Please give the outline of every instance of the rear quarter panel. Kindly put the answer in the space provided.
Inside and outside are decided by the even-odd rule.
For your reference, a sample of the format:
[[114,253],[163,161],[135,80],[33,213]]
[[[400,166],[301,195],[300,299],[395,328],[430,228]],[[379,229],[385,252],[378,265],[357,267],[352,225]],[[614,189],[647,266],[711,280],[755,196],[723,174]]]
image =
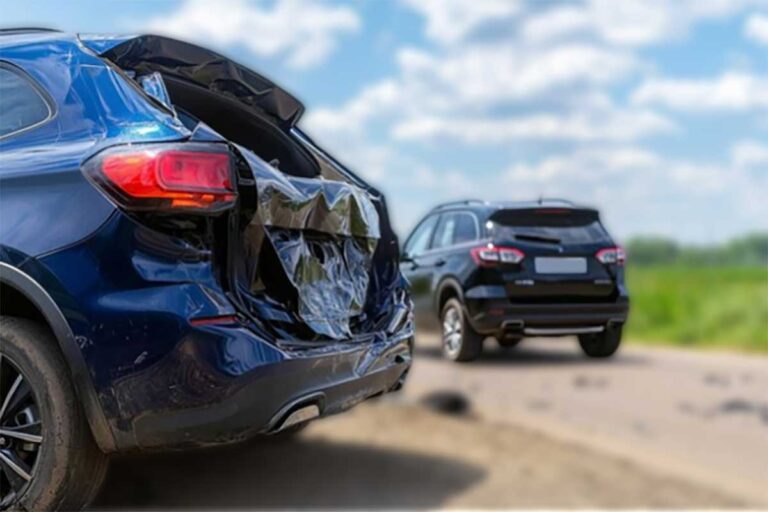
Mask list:
[[48,121],[35,128],[0,138],[0,243],[4,248],[35,257],[75,243],[93,233],[113,213],[114,207],[80,173],[81,162],[103,147],[121,143],[178,139],[188,134],[174,118],[151,105],[144,96],[103,61],[79,45],[76,39],[61,40],[29,41],[0,48],[0,61],[25,73],[47,93],[53,112]]

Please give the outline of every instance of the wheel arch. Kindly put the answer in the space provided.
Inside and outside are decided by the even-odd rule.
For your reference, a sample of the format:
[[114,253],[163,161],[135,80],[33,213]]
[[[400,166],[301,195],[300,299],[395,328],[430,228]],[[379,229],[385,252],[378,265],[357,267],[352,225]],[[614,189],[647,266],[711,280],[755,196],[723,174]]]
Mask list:
[[[3,290],[3,296],[26,301],[25,303],[14,303],[10,310],[11,312],[24,313],[24,317],[43,322],[51,331],[68,366],[75,390],[82,404],[94,438],[101,450],[105,452],[115,451],[115,441],[103,412],[84,358],[73,333],[66,319],[57,304],[42,286],[29,275],[15,267],[6,263],[0,262],[0,286]],[[0,305],[0,314],[6,309]]]
[[439,316],[446,301],[450,298],[454,297],[459,299],[463,304],[463,288],[457,279],[452,277],[445,277],[436,288],[434,303],[434,310],[438,316]]

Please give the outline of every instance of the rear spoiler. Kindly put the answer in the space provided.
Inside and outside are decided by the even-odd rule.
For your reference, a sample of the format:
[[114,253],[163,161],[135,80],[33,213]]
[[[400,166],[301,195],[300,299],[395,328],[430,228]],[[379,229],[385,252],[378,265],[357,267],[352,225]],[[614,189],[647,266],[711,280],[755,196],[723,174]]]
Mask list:
[[597,210],[584,208],[542,207],[534,208],[511,208],[498,210],[489,216],[489,220],[507,226],[528,226],[557,227],[584,226],[599,220],[599,214]]
[[289,93],[261,75],[213,51],[191,44],[162,36],[146,35],[118,38],[107,36],[82,35],[79,40],[87,47],[124,70],[129,70],[141,75],[158,72],[165,76],[182,80],[234,99],[257,113],[272,118],[284,129],[289,129],[297,123],[304,111],[304,105]]

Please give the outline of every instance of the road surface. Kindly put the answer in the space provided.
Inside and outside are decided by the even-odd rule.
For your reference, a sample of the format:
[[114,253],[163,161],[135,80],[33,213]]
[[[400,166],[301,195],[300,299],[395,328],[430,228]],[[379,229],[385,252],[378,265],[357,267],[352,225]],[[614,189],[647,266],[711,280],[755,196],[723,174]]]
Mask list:
[[[583,358],[572,340],[528,341],[513,351],[498,351],[489,340],[487,355],[472,364],[453,364],[441,359],[436,337],[423,336],[418,340],[413,371],[404,391],[314,424],[292,441],[267,440],[199,452],[118,458],[114,463],[96,509],[158,509],[176,507],[209,509],[342,508],[701,508],[768,507],[768,358],[638,348],[623,349],[614,360],[596,362]],[[469,408],[462,411],[462,396]]]
[[768,505],[768,361],[767,357],[635,346],[623,347],[612,360],[586,360],[574,339],[564,338],[526,340],[514,350],[500,350],[492,339],[486,340],[487,351],[483,358],[470,364],[453,364],[441,359],[438,336],[422,335],[418,340],[414,367],[405,393],[415,401],[437,390],[454,390],[467,395],[475,409],[487,420],[523,426],[629,458],[672,474],[681,474],[714,487],[747,496]]

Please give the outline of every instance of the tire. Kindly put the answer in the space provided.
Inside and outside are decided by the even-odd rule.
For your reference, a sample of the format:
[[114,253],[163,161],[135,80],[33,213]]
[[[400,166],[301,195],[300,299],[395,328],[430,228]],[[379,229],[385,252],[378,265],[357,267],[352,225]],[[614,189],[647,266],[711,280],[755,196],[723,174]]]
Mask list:
[[496,338],[497,342],[499,346],[505,349],[512,349],[518,346],[522,342],[522,338]]
[[457,362],[468,362],[476,359],[482,352],[484,336],[476,333],[467,320],[461,304],[456,298],[450,298],[445,304],[441,313],[441,321],[443,334],[442,338],[443,354],[450,360]]
[[[0,424],[5,427],[0,443],[6,447],[5,454],[12,453],[16,461],[24,457],[27,479],[0,459],[0,472],[6,472],[0,479],[5,488],[0,489],[0,500],[8,500],[0,508],[6,507],[12,510],[79,510],[87,506],[96,496],[106,475],[109,460],[95,444],[88,424],[69,377],[69,372],[55,340],[45,327],[25,319],[0,316],[0,354],[2,361],[0,383]],[[23,432],[36,434],[33,439],[28,437],[23,443],[7,434],[9,426],[18,428],[18,425],[30,425]],[[1,404],[10,395],[9,406],[3,413]],[[11,486],[7,475],[12,473],[16,486]],[[20,384],[14,388],[14,384],[19,379]]]
[[584,353],[591,358],[607,358],[612,356],[618,349],[620,345],[622,336],[622,327],[615,327],[613,328],[606,328],[606,330],[597,334],[587,334],[579,335],[579,343]]

